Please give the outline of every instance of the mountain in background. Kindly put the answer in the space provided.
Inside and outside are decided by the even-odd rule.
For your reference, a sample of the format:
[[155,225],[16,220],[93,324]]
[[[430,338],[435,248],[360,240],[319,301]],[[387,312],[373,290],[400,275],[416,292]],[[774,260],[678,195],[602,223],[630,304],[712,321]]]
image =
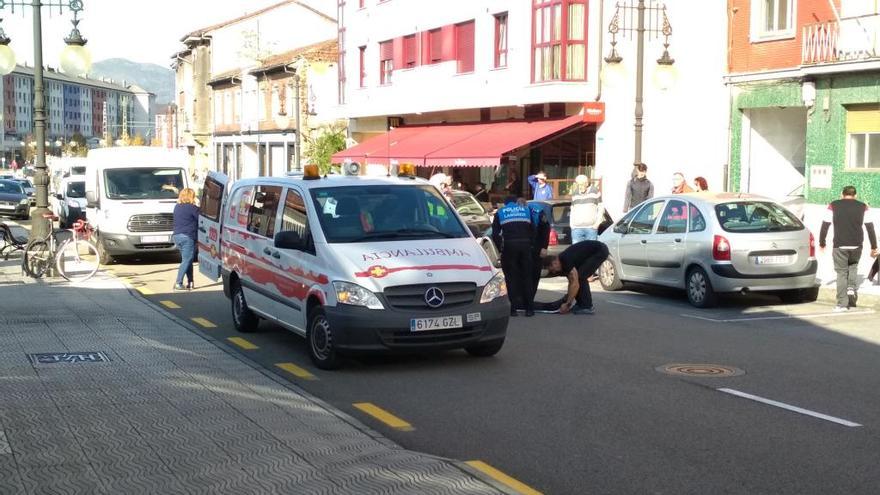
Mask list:
[[156,95],[156,105],[158,106],[174,102],[175,74],[171,69],[150,63],[138,63],[122,58],[113,58],[94,63],[88,77],[95,78],[104,78],[113,79],[116,83],[121,85],[124,80],[128,86],[134,84]]

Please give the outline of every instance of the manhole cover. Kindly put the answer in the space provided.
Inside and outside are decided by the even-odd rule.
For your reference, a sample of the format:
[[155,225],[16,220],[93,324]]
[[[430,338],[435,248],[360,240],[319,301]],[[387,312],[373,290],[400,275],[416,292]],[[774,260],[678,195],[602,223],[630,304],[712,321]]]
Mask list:
[[51,353],[42,353],[28,354],[28,358],[32,364],[58,364],[81,363],[94,363],[112,361],[105,353],[98,351],[91,351],[89,352],[73,352]]
[[728,377],[737,376],[745,374],[744,370],[735,367],[712,364],[669,364],[655,368],[657,371],[668,374],[673,375],[697,377]]

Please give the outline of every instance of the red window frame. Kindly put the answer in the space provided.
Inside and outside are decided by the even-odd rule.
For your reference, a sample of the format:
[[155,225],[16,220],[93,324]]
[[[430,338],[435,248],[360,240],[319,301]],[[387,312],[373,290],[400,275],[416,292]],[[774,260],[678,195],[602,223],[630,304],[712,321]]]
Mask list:
[[384,85],[391,84],[391,78],[394,67],[393,66],[393,40],[388,40],[379,43],[379,61],[380,85]]
[[417,64],[417,50],[416,35],[414,34],[403,37],[404,55],[404,68],[414,68]]
[[365,55],[366,53],[366,46],[360,46],[359,49],[359,87],[362,88],[366,87],[366,69],[365,65],[366,59]]
[[508,12],[502,12],[494,16],[495,33],[494,42],[494,68],[507,67],[509,21],[508,20]]
[[[533,83],[552,81],[586,81],[587,69],[587,58],[586,45],[588,37],[588,30],[589,4],[588,0],[533,0],[532,20],[531,25],[532,31],[531,78]],[[569,37],[570,28],[569,21],[569,14],[570,6],[575,4],[582,4],[584,12],[583,39],[574,40]],[[570,73],[576,68],[569,66],[568,54],[569,50],[581,46],[584,62],[583,67],[578,68],[584,77],[571,77]],[[543,69],[548,54],[552,65],[548,72]],[[558,17],[559,33],[554,32]],[[538,50],[542,51],[539,69]],[[550,15],[549,22],[546,21],[546,15]],[[545,28],[550,32],[544,33]]]
[[455,52],[457,63],[457,74],[474,72],[475,22],[473,20],[455,25]]

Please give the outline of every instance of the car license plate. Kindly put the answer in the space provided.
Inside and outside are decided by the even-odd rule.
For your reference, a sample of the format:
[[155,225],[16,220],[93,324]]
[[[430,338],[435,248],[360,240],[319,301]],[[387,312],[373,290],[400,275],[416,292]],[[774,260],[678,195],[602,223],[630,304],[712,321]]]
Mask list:
[[456,316],[452,316],[428,318],[417,318],[411,319],[411,331],[415,332],[418,331],[439,330],[441,329],[462,328],[462,317],[458,315]]
[[141,236],[141,243],[166,243],[170,241],[170,237],[166,235],[160,235],[156,236]]
[[784,264],[789,262],[789,257],[784,255],[778,256],[756,256],[756,264],[761,265],[780,264]]

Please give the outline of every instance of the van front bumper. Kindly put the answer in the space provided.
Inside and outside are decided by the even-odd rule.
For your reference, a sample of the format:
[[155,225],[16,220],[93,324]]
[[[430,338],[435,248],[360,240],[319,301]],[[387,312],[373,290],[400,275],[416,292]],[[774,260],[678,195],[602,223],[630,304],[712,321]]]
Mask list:
[[[393,309],[374,310],[348,305],[328,306],[323,308],[332,328],[338,350],[350,353],[385,351],[409,351],[455,349],[505,339],[510,313],[510,306],[507,297],[502,297],[486,304],[473,304],[448,310],[406,312]],[[451,329],[423,331],[410,331],[410,321],[414,318],[445,317],[461,315],[463,327]]]
[[[172,241],[170,233],[142,234],[112,234],[101,232],[99,235],[100,239],[108,253],[115,256],[135,255],[176,253],[177,249]],[[163,236],[169,239],[165,242],[145,242],[144,236]]]

